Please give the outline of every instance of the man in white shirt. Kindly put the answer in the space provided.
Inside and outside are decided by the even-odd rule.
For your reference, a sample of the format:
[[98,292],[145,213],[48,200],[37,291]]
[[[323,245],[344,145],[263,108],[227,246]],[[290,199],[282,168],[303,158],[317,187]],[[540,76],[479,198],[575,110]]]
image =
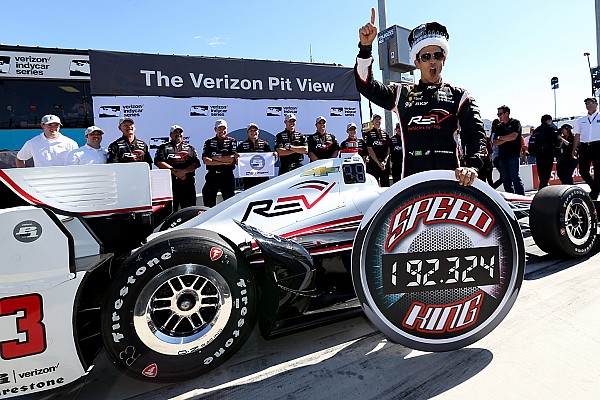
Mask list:
[[600,171],[600,117],[597,110],[598,102],[596,98],[587,98],[584,100],[588,114],[578,119],[574,125],[573,132],[575,134],[572,154],[574,158],[579,155],[579,169],[581,176],[591,189],[590,196],[593,200],[597,199],[600,192],[600,174],[596,174],[593,178],[590,173],[590,166],[593,164],[595,171]]
[[65,164],[66,157],[70,151],[78,148],[78,144],[73,140],[59,133],[61,124],[60,117],[53,115],[45,115],[41,121],[41,126],[44,131],[39,135],[27,141],[22,148],[17,154],[16,165],[19,169],[25,167],[25,161],[33,157],[34,167],[49,166],[61,166]]
[[101,146],[102,137],[104,133],[100,127],[92,126],[86,129],[84,137],[86,138],[86,144],[83,146],[70,152],[67,157],[65,165],[77,165],[100,164],[105,164],[107,161],[108,153],[106,149]]

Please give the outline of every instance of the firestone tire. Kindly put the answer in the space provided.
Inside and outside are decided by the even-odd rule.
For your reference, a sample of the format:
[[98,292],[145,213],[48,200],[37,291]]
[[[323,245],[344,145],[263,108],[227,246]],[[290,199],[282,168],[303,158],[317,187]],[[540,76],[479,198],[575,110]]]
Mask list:
[[580,257],[590,253],[596,241],[596,233],[597,219],[593,202],[584,190],[576,186],[559,185],[545,187],[536,194],[531,205],[529,220],[532,237],[539,248],[547,253],[555,255],[565,255],[571,257]]
[[101,332],[108,353],[118,367],[134,378],[159,382],[170,382],[188,379],[215,369],[239,349],[252,331],[255,320],[257,302],[253,276],[243,260],[227,242],[213,232],[195,229],[184,229],[167,233],[151,241],[131,255],[125,262],[110,288],[102,310]]
[[162,223],[158,231],[162,232],[180,225],[210,209],[208,207],[202,206],[193,206],[178,210],[167,217]]

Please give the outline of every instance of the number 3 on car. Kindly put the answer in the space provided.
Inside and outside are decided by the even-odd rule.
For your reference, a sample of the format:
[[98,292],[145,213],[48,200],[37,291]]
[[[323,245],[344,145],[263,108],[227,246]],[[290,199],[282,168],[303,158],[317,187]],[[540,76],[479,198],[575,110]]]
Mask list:
[[[0,329],[0,358],[7,360],[43,353],[46,348],[45,326],[42,321],[43,317],[42,298],[39,294],[29,294],[29,295],[0,298],[0,318],[7,319],[14,319],[16,329],[13,334]],[[11,324],[4,321],[1,326],[10,327]]]

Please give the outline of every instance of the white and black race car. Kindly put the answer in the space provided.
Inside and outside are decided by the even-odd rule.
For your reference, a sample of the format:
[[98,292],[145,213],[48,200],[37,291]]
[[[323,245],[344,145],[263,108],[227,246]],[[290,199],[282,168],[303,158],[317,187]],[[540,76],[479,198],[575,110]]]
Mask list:
[[479,180],[472,187],[460,187],[451,171],[432,171],[408,177],[389,188],[381,188],[365,170],[361,157],[317,161],[241,193],[209,210],[193,208],[174,213],[151,233],[171,196],[169,171],[149,171],[144,163],[0,170],[0,244],[5,261],[0,266],[0,396],[11,397],[54,388],[71,382],[86,374],[103,345],[117,366],[130,375],[140,379],[165,382],[181,380],[214,370],[241,347],[257,323],[265,339],[362,313],[393,342],[424,351],[448,351],[472,344],[492,331],[508,313],[518,294],[524,274],[525,254],[519,219],[528,219],[532,234],[542,250],[577,256],[589,253],[595,241],[597,226],[594,206],[582,189],[565,186],[546,188],[534,198],[503,196]]

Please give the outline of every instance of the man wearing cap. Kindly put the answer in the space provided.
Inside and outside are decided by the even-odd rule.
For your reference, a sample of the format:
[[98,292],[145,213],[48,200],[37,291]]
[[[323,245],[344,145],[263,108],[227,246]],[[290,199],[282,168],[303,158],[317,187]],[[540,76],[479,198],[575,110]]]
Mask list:
[[296,122],[296,118],[295,114],[289,113],[285,115],[285,130],[276,135],[276,151],[280,159],[279,175],[295,169],[301,167],[304,156],[308,151],[307,141],[303,134],[295,130]]
[[104,133],[102,129],[96,126],[92,126],[86,129],[84,137],[86,138],[86,144],[83,146],[71,151],[68,155],[66,160],[65,165],[78,165],[101,164],[105,164],[107,161],[108,153],[106,149],[101,146],[102,137]]
[[[572,151],[573,157],[579,156],[579,171],[581,176],[591,189],[590,196],[593,200],[597,200],[600,190],[600,158],[600,118],[598,111],[598,102],[596,98],[591,97],[584,100],[587,111],[587,115],[579,118],[574,125],[573,132],[575,137]],[[595,171],[594,178],[590,173],[590,168],[592,163]]]
[[339,145],[335,136],[333,134],[326,132],[326,119],[322,116],[318,116],[315,123],[316,128],[316,132],[307,138],[308,148],[308,156],[311,161],[315,161],[320,159],[337,158],[339,151]]
[[42,118],[40,126],[43,130],[42,133],[27,141],[17,154],[16,159],[16,165],[19,169],[25,167],[25,161],[33,158],[34,167],[49,166],[60,166],[64,165],[69,152],[78,148],[78,144],[73,140],[63,135],[59,131],[61,126],[61,122],[59,117],[55,115],[46,115]]
[[366,163],[367,153],[365,142],[362,138],[357,137],[357,126],[354,122],[347,125],[347,130],[348,138],[343,141],[340,145],[340,153],[351,153],[360,155]]
[[365,133],[365,140],[369,158],[369,160],[366,166],[367,172],[375,177],[379,183],[381,187],[389,187],[390,166],[389,159],[390,154],[389,139],[387,132],[381,129],[381,116],[374,113],[372,120],[373,128]]
[[180,208],[184,208],[196,205],[195,171],[201,165],[195,148],[191,145],[184,142],[183,129],[180,125],[174,125],[170,127],[170,141],[159,146],[156,152],[154,161],[156,166],[161,169],[169,169],[171,173],[172,188],[173,194],[173,211],[177,211]]
[[[237,147],[237,153],[252,153],[265,152],[270,153],[272,151],[268,142],[259,138],[260,130],[256,123],[250,123],[247,127],[247,133],[248,139],[239,143]],[[258,177],[243,177],[243,187],[245,191],[259,184],[269,180],[269,176],[262,176]]]
[[217,134],[205,142],[203,147],[202,158],[207,170],[204,186],[202,190],[204,206],[211,207],[215,206],[218,191],[220,190],[224,200],[234,196],[235,186],[234,170],[237,153],[237,143],[235,139],[227,136],[227,121],[220,119],[215,122],[214,130]]
[[401,179],[402,172],[403,152],[401,130],[400,122],[395,125],[395,134],[389,138],[389,143],[390,155],[392,178],[394,184]]
[[[359,29],[359,51],[355,67],[355,80],[358,91],[367,98],[379,106],[397,112],[402,129],[404,154],[403,177],[423,171],[439,169],[453,170],[460,185],[472,185],[487,153],[485,132],[479,110],[474,100],[466,90],[452,86],[442,81],[441,73],[449,53],[448,34],[444,26],[436,22],[423,24],[412,30],[408,38],[411,59],[421,74],[419,84],[384,85],[373,78],[372,69],[372,43],[378,34],[375,25],[375,10],[372,9],[370,22]],[[461,167],[458,160],[457,145],[453,135],[460,128],[460,136],[466,149],[465,157],[466,167]]]
[[135,124],[133,119],[128,117],[124,117],[119,120],[118,128],[122,133],[122,137],[118,139],[109,145],[108,150],[109,154],[107,162],[112,163],[141,162],[147,162],[152,169],[152,158],[150,155],[148,146],[143,140],[139,139],[135,136]]

